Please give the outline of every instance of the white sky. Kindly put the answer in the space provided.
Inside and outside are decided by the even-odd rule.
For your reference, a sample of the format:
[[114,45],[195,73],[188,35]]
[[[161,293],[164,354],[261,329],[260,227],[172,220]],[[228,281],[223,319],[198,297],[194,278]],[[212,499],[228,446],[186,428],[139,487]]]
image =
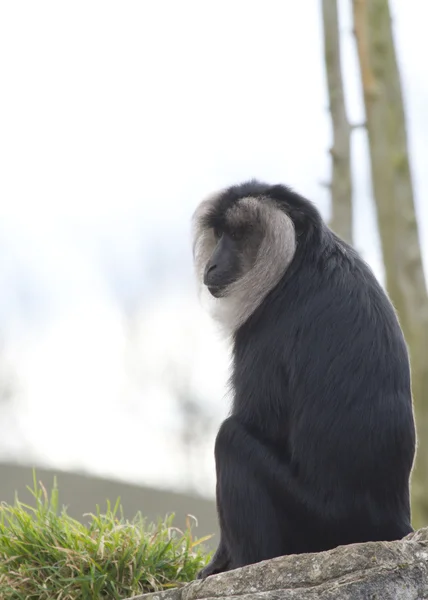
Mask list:
[[[163,484],[178,484],[184,473],[173,440],[174,421],[170,399],[160,387],[168,357],[191,364],[198,387],[220,416],[227,410],[223,395],[227,362],[225,350],[199,306],[189,280],[191,269],[189,219],[199,199],[211,190],[251,177],[287,183],[316,201],[327,217],[329,196],[319,183],[328,179],[330,132],[322,55],[319,0],[117,1],[76,0],[69,2],[28,1],[0,2],[0,282],[2,289],[0,313],[9,351],[21,381],[21,426],[41,460],[57,466],[76,466],[98,472]],[[428,86],[426,26],[428,3],[392,1],[408,117],[410,149],[425,261],[428,257],[428,175]],[[140,360],[147,387],[142,398],[127,377],[125,368],[128,354],[125,320],[105,274],[106,264],[130,280],[142,277],[142,301],[152,303],[142,317],[134,365]],[[381,278],[382,272],[371,203],[364,132],[356,132],[353,145],[356,197],[356,244]],[[351,121],[361,122],[363,117],[348,0],[341,1],[344,67]],[[153,242],[171,264],[171,276],[158,290],[149,279],[143,285],[153,259]],[[37,310],[30,320],[20,307],[26,292]],[[23,272],[31,286],[21,291]]]

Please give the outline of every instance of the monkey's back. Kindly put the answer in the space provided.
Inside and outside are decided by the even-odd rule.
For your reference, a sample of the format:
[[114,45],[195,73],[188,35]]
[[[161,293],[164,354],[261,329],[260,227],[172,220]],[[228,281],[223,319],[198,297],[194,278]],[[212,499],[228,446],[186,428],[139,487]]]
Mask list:
[[320,508],[319,516],[310,519],[303,509],[300,526],[301,540],[295,551],[320,550],[340,544],[375,539],[397,539],[410,532],[409,479],[415,451],[415,433],[412,406],[408,352],[394,309],[369,268],[352,249],[327,232],[322,251],[302,248],[295,262],[253,315],[235,334],[232,382],[234,391],[233,413],[263,440],[292,470],[296,478],[310,488]]

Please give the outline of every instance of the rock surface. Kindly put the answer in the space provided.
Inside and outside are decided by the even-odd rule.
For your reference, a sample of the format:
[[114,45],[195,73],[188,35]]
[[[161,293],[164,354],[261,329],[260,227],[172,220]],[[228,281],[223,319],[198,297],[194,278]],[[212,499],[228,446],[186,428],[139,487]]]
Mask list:
[[285,556],[210,577],[203,581],[196,581],[182,587],[163,592],[147,594],[135,597],[131,600],[210,600],[216,598],[248,600],[415,600],[428,599],[428,527],[409,535],[401,541],[389,542],[375,542],[342,546],[323,553]]

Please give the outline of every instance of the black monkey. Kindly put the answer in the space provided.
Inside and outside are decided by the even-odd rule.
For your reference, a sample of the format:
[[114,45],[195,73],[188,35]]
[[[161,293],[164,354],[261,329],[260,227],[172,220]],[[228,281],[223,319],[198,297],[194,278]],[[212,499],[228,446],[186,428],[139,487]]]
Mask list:
[[268,185],[254,180],[222,191],[202,202],[194,214],[194,252],[197,277],[216,317],[232,338],[233,352],[232,390],[233,404],[230,416],[222,423],[215,442],[217,508],[221,532],[220,544],[210,564],[198,576],[203,577],[281,555],[322,551],[348,543],[400,539],[411,531],[409,481],[415,450],[415,435],[407,348],[393,307],[364,260],[325,225],[318,211],[310,202],[283,185]]

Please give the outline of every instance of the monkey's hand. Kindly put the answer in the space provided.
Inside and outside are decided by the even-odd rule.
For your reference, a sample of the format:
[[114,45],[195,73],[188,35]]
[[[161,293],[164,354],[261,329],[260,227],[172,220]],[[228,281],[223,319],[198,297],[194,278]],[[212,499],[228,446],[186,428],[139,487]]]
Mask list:
[[216,552],[211,560],[206,567],[199,571],[196,578],[199,579],[204,579],[209,576],[223,572],[229,570],[230,560],[228,552],[225,546],[223,541],[221,540]]
[[220,573],[228,570],[226,565],[224,565],[223,569],[220,565],[213,561],[210,561],[210,562],[206,567],[199,571],[196,577],[198,579],[204,579],[212,575]]

